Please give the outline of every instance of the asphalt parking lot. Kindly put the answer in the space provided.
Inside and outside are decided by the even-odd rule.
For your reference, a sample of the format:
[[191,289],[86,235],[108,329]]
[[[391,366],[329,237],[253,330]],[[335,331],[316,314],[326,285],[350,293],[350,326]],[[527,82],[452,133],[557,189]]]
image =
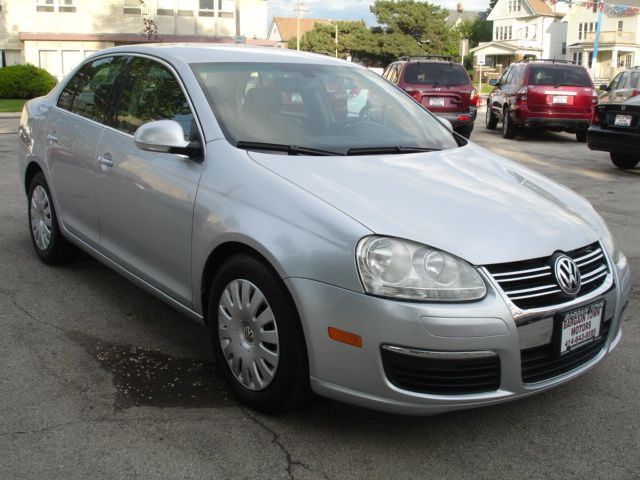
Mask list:
[[631,172],[615,169],[605,153],[591,152],[571,134],[534,133],[510,141],[485,130],[480,118],[472,137],[478,144],[548,175],[588,198],[608,223],[630,261],[634,288],[623,326],[623,339],[615,352],[591,372],[560,388],[518,402],[425,418],[400,417],[365,410],[323,399],[302,410],[282,416],[263,416],[243,408],[233,399],[212,362],[206,331],[93,260],[84,257],[67,266],[54,268],[43,266],[32,251],[27,228],[24,193],[21,189],[15,153],[17,118],[0,118],[0,479],[123,479],[127,478],[206,479],[242,478],[246,479],[477,478],[582,478],[631,479],[640,476],[640,333],[638,308],[640,304],[640,167]]

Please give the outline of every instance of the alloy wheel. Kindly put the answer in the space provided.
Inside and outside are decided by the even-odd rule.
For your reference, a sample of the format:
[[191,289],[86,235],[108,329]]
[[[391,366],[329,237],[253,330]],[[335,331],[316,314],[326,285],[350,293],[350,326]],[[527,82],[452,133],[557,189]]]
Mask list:
[[30,204],[30,219],[33,236],[35,243],[40,250],[45,251],[49,246],[51,242],[52,232],[52,228],[51,207],[49,198],[47,193],[43,186],[39,185],[32,192]]

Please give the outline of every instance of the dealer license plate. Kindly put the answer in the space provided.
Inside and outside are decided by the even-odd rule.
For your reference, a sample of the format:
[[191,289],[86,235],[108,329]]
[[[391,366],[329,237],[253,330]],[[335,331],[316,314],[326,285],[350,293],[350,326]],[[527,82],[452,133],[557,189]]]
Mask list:
[[429,101],[429,105],[432,106],[440,107],[444,107],[445,103],[445,99],[443,98],[430,98]]
[[564,314],[561,318],[560,333],[560,355],[564,354],[578,347],[595,341],[600,335],[601,326],[604,307],[605,302],[602,300],[598,302]]
[[552,96],[552,103],[555,104],[567,104],[568,102],[568,96],[564,95],[556,95]]
[[631,126],[632,118],[634,118],[630,115],[616,115],[614,121],[614,125],[617,126],[627,127]]

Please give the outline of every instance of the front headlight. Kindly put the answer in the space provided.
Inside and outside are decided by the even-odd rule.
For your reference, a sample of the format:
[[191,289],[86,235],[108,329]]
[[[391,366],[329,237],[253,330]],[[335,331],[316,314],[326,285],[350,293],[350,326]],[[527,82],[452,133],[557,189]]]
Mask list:
[[372,236],[363,238],[358,244],[356,254],[359,273],[366,292],[371,294],[394,298],[424,301],[468,301],[482,299],[486,294],[486,286],[476,269],[464,260],[437,249],[409,241],[388,237]]
[[619,262],[620,258],[620,251],[618,247],[614,237],[608,229],[606,225],[603,220],[603,225],[604,225],[602,241],[603,245],[615,265]]

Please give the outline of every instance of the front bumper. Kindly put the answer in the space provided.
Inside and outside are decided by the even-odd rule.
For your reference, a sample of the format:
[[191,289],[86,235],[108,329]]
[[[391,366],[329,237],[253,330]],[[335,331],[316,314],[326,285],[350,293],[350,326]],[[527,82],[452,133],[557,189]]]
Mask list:
[[602,151],[623,154],[637,154],[638,148],[640,141],[640,134],[636,132],[630,131],[607,129],[603,129],[599,126],[593,125],[589,128],[587,135],[587,141],[588,147],[592,150]]
[[[563,305],[563,312],[604,297],[607,307],[608,331],[602,347],[597,354],[576,368],[549,379],[533,383],[523,383],[521,364],[521,343],[533,333],[524,326],[534,324],[534,331],[539,324],[534,317],[549,318],[550,312],[519,316],[494,284],[483,301],[464,304],[429,304],[395,301],[362,294],[306,279],[290,278],[287,283],[298,307],[307,341],[312,389],[320,395],[364,407],[401,414],[426,415],[493,404],[521,398],[559,385],[580,375],[595,366],[617,345],[621,336],[620,317],[630,292],[628,267],[624,258],[624,265],[616,267],[606,290],[599,289],[575,302]],[[497,355],[500,364],[499,385],[495,390],[478,393],[452,394],[421,393],[398,387],[387,377],[381,351],[388,346],[427,352],[487,352]],[[363,344],[361,349],[334,341],[326,334],[329,326],[361,335]]]

